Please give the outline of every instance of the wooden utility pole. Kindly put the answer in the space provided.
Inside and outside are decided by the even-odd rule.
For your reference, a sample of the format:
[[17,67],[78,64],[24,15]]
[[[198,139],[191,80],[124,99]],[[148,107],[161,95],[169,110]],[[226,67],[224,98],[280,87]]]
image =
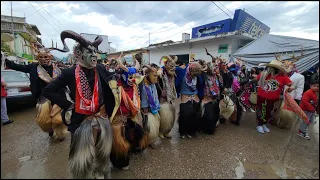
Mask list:
[[150,35],[151,33],[149,31],[149,47],[150,45]]
[[14,54],[16,52],[15,41],[14,27],[13,18],[13,13],[12,4],[12,0],[11,3],[11,28],[14,40],[13,39],[13,43],[14,49],[13,48]]

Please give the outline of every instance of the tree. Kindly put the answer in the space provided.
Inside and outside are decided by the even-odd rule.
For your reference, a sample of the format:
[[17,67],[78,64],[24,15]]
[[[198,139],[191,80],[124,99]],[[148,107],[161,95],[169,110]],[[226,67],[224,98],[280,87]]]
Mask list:
[[11,56],[16,56],[16,52],[15,54],[11,49],[10,46],[2,42],[1,43],[1,51],[9,53],[7,54]]

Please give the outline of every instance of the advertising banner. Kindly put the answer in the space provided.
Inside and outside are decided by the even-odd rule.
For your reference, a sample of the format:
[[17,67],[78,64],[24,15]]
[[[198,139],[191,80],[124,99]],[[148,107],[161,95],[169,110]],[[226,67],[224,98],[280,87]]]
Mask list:
[[197,38],[209,36],[215,35],[220,33],[229,32],[232,19],[226,19],[221,21],[220,21],[204,25],[196,27],[192,29],[192,38]]

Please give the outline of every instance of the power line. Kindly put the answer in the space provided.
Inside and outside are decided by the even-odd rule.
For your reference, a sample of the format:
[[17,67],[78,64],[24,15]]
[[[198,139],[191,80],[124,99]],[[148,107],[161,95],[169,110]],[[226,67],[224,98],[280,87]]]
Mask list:
[[[117,16],[105,7],[103,5],[96,1],[97,5],[98,4],[106,10],[112,14],[121,21],[122,21],[126,24],[127,24],[128,27],[130,25],[123,20]],[[136,29],[142,33],[145,33],[141,31],[142,30]],[[114,34],[113,32],[112,34]],[[110,36],[111,36],[111,35],[110,34]]]
[[[209,7],[213,4],[211,2],[210,5],[205,5],[205,6],[190,14],[181,19],[176,22],[173,23],[176,24],[181,21],[192,15],[201,10]],[[150,33],[155,33],[159,30],[163,29],[163,28],[166,26],[162,27],[161,28],[156,30]]]
[[[173,35],[166,38],[163,39],[167,39],[181,33],[182,32],[189,29],[190,28],[186,29]],[[222,13],[221,11],[220,13],[212,17],[210,17],[210,19]],[[250,9],[256,6],[256,5],[252,6],[247,9]],[[202,21],[201,24],[206,21],[208,21],[206,20],[204,21]],[[261,2],[260,4],[262,4]],[[162,38],[161,40],[163,40]],[[200,24],[200,23],[199,22],[199,24]]]
[[[33,6],[31,6],[37,10],[38,11],[36,11],[31,14],[25,17],[27,18],[33,15],[38,12],[42,9],[53,5],[59,4],[62,2],[56,2],[58,3],[51,4],[45,7],[38,9],[37,9]],[[30,4],[29,1],[28,3]]]
[[218,1],[225,9],[227,9],[230,14],[233,15],[233,13],[228,9],[220,2]]
[[[58,34],[60,34],[59,30],[58,30],[53,26],[48,22],[50,21],[48,21],[43,17],[45,16],[42,16],[43,15],[39,12],[38,12],[41,16],[52,28],[57,31]],[[28,1],[29,4],[35,9],[36,9],[32,4]]]
[[48,14],[56,21],[60,24],[65,28],[68,29],[65,27],[66,26],[61,23],[51,15],[51,14],[37,2],[36,3],[42,8],[43,8],[43,10],[47,12],[47,14]]
[[[200,18],[195,19],[197,20],[209,14],[217,9],[218,8],[214,9],[211,11],[210,11],[206,14],[202,16],[200,16]],[[175,28],[169,29],[158,32],[155,33],[160,33],[165,32],[171,30],[179,28],[177,27]],[[228,3],[227,3],[225,4],[230,4]],[[211,2],[211,4],[212,4],[212,3]]]
[[283,25],[280,26],[282,27],[277,28],[274,30],[272,31],[274,31],[286,26],[296,20],[300,18],[314,9],[320,5],[318,5],[314,7],[301,15],[288,22],[287,24]]
[[[181,21],[192,15],[201,10],[210,6],[211,5],[213,4],[211,2],[210,5],[206,5],[198,10],[190,14],[179,20],[173,23],[176,24]],[[155,32],[161,30],[161,29],[165,29],[163,28],[167,26],[164,26],[160,28],[154,31],[149,33],[150,34],[145,34],[137,39],[133,41],[129,42],[130,43],[135,42],[136,40],[144,38],[145,36],[151,34],[156,33],[160,33],[165,31]],[[173,29],[175,29],[174,27]]]
[[[206,14],[197,19],[195,20],[197,20],[204,17],[217,9],[218,8],[214,9],[211,11],[210,11]],[[141,39],[146,37],[144,36],[142,37],[141,37],[133,41],[128,42],[130,43],[126,43],[124,44],[129,44],[133,42],[136,42],[136,40]],[[177,28],[173,28],[171,29],[158,32],[156,33],[160,33],[163,32],[168,31],[179,28],[180,27],[175,27]],[[222,14],[220,13],[216,15]],[[204,22],[203,20],[201,23]],[[228,3],[227,3],[225,4],[230,4]],[[213,17],[215,17],[214,15]],[[210,18],[212,18],[211,16]],[[205,21],[207,21],[206,19]],[[122,45],[121,43],[120,45]]]
[[222,11],[231,18],[231,16],[221,9],[215,2],[211,1],[213,3]]
[[159,5],[163,3],[163,1],[160,2],[160,3],[153,7],[148,11],[134,20],[129,23],[130,24],[134,22],[140,18],[141,17],[145,15],[151,11],[155,8],[159,6]]

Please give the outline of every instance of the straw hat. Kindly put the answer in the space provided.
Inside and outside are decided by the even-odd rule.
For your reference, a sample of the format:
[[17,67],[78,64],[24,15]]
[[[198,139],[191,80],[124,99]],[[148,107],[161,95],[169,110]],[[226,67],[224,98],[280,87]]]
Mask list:
[[273,60],[269,63],[262,63],[258,65],[261,66],[265,66],[272,67],[276,68],[285,73],[291,72],[290,71],[290,70],[284,67],[283,63],[281,61],[277,60]]

